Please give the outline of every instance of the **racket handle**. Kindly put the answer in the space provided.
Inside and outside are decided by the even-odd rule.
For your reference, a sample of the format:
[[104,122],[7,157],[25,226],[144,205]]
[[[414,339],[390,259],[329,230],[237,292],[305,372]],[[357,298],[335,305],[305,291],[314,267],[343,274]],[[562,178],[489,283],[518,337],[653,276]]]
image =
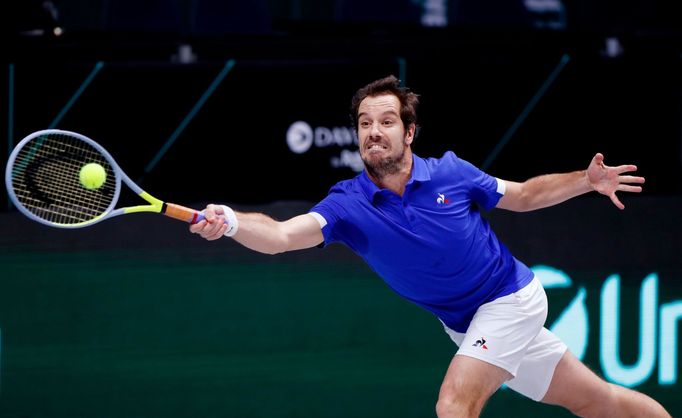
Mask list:
[[165,203],[164,206],[163,214],[169,217],[193,224],[197,223],[204,219],[205,219],[205,215],[201,212],[180,205],[169,203]]

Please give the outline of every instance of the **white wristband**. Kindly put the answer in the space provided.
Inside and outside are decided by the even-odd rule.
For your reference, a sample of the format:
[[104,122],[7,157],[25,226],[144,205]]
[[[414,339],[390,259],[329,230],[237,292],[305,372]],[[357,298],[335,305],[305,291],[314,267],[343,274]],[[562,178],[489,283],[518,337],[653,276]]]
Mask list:
[[229,228],[227,230],[224,234],[224,236],[231,237],[235,235],[239,227],[239,223],[235,213],[230,207],[223,205],[220,206],[223,208],[224,215],[228,224]]

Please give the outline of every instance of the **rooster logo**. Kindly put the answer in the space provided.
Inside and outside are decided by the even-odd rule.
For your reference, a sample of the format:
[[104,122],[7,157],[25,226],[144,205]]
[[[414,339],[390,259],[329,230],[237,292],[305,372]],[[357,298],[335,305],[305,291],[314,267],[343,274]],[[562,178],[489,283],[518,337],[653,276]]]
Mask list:
[[438,193],[437,201],[436,199],[437,204],[441,205],[450,203],[449,199],[446,198],[444,194],[440,193]]
[[476,340],[476,341],[472,346],[476,347],[480,347],[486,350],[489,348],[485,345],[486,341],[482,336],[480,339]]

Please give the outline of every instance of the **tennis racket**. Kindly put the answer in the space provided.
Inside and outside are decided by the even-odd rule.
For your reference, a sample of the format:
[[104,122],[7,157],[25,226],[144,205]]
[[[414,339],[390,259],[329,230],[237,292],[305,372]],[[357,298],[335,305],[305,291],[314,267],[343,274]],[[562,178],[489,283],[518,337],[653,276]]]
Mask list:
[[[5,183],[11,200],[22,213],[33,220],[49,226],[63,228],[79,228],[93,225],[103,220],[124,214],[143,212],[161,213],[169,217],[191,223],[196,223],[204,219],[204,213],[175,204],[163,202],[143,190],[128,177],[104,148],[88,137],[74,132],[54,129],[36,131],[24,138],[14,149],[9,158],[6,169]],[[99,164],[106,174],[103,183],[96,188],[87,188],[81,183],[80,176],[83,166],[93,163]],[[121,192],[122,182],[149,204],[115,208]]]

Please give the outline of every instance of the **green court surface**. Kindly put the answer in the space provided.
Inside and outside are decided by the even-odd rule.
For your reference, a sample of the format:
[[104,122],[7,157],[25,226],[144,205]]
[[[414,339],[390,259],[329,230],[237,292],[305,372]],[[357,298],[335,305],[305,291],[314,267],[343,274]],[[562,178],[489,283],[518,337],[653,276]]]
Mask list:
[[[0,417],[175,417],[218,416],[251,417],[413,417],[435,416],[434,407],[443,374],[455,349],[434,317],[394,295],[367,267],[359,263],[304,262],[230,263],[227,257],[213,261],[193,261],[192,257],[175,251],[118,251],[69,252],[6,252],[0,256],[2,275],[0,282],[0,325],[2,332],[2,360],[0,366]],[[545,409],[507,391],[498,393],[485,412],[487,417],[516,403],[526,411]]]
[[[358,257],[341,245],[271,256],[252,253],[231,240],[208,242],[188,233],[186,225],[153,215],[122,216],[88,228],[67,231],[42,226],[16,213],[0,214],[0,417],[88,418],[93,417],[426,417],[433,416],[441,380],[456,349],[434,316],[399,297]],[[662,312],[681,306],[679,250],[682,239],[679,228],[671,228],[668,214],[681,203],[677,200],[634,207],[618,218],[599,202],[580,202],[533,214],[493,217],[499,235],[527,265],[548,264],[565,273],[571,286],[547,289],[550,306],[547,326],[555,324],[580,292],[585,291],[585,363],[603,376],[600,329],[615,313],[621,317],[619,367],[627,372],[639,361],[642,346],[655,348],[635,389],[656,397],[675,417],[682,408],[679,392],[679,363],[669,363],[679,357],[678,316],[664,322]],[[494,395],[484,410],[483,417],[570,417],[566,410],[535,403],[505,388]],[[277,203],[262,210],[284,219],[307,208],[310,204]],[[641,313],[642,282],[655,276],[658,293],[650,307]],[[606,279],[617,276],[622,286],[621,295],[605,305]],[[658,337],[642,334],[638,325],[653,312]],[[674,380],[661,384],[664,370]],[[584,220],[586,212],[597,224]]]

